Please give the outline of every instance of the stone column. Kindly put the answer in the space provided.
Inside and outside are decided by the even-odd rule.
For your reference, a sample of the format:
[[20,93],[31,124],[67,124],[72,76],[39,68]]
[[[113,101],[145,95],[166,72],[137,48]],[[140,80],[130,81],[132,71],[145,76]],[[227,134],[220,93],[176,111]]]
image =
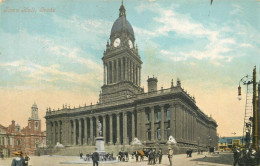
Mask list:
[[88,129],[87,124],[87,120],[88,119],[84,118],[84,128],[85,126],[84,131],[85,129],[84,134],[84,145],[87,145],[88,143],[88,139],[87,141],[88,137],[88,131],[87,127]]
[[[164,141],[164,130],[165,132],[164,123],[164,105],[162,105],[161,108],[161,140]],[[172,122],[171,121],[171,123],[172,123]]]
[[125,62],[124,67],[125,71],[124,69],[125,73],[124,79],[125,78],[124,80],[127,80],[127,57],[125,57],[125,61],[123,62]]
[[132,142],[135,137],[135,119],[134,110],[132,113],[132,121],[131,126],[132,124],[131,128],[132,126]]
[[181,110],[180,105],[175,105],[176,115],[177,116],[176,121],[176,136],[179,140],[181,137]]
[[119,82],[119,70],[120,72],[119,67],[119,60],[121,59],[117,59],[115,60],[116,66],[116,82]]
[[103,83],[105,86],[106,82],[105,80],[106,80],[105,67],[105,63],[103,63],[103,81],[105,83]]
[[152,106],[151,109],[151,141],[154,141],[154,136],[155,138],[154,133],[155,135],[154,122],[154,106]]
[[112,76],[111,72],[112,74],[111,68],[111,64],[112,63],[108,62],[108,81],[107,81],[109,85],[111,82],[111,74]]
[[123,60],[123,56],[121,59],[121,69],[120,67],[121,73],[121,81],[125,80],[124,79],[124,71]]
[[113,128],[112,124],[113,126],[112,122],[113,118],[112,114],[110,115],[109,116],[109,123],[110,127],[109,125],[110,135],[109,134],[110,138],[109,144],[112,145],[113,143]]
[[73,145],[76,145],[76,138],[77,140],[76,133],[76,119],[74,119],[73,122],[73,137],[74,135],[73,140]]
[[90,117],[90,132],[89,145],[93,145],[93,117]]
[[56,131],[57,133],[56,121],[54,121],[54,147],[56,145],[57,141],[57,136]]
[[141,86],[141,65],[139,68],[139,77],[138,82],[139,80],[139,86]]
[[123,112],[123,143],[124,145],[128,144],[127,131],[127,112]]
[[117,137],[116,144],[120,144],[120,113],[118,113],[116,114],[117,124]]
[[60,142],[60,123],[61,122],[57,121],[57,126],[56,130],[57,136],[57,142],[61,143]]
[[78,120],[79,126],[79,131],[78,144],[81,145],[82,145],[82,138],[81,140],[82,136],[82,128],[81,119]]
[[128,57],[127,66],[127,80],[130,81],[130,59]]
[[133,68],[132,66],[133,76],[133,84],[135,84],[135,63],[133,61]]
[[136,64],[135,69],[135,77],[136,75],[135,79],[136,78],[135,84],[138,85],[138,66]]
[[70,145],[71,145],[71,124],[70,120],[68,120],[68,124],[67,137],[67,144]]
[[104,115],[103,118],[103,125],[102,129],[103,127],[103,132],[102,132],[104,139],[104,143],[106,143],[106,129],[107,131],[106,126],[106,115]]
[[[49,132],[46,132],[46,143],[48,146],[51,145],[52,139],[51,141],[51,136],[52,132],[51,125],[49,120],[46,120],[46,130]],[[0,143],[1,141],[1,136],[0,138]],[[0,144],[1,146],[1,142]]]
[[111,83],[115,82],[114,81],[114,63],[115,62],[111,61]]
[[142,131],[143,133],[142,129],[143,131],[142,126],[142,120],[143,122],[142,115],[142,110],[143,109],[139,108],[137,110],[137,117],[136,115],[137,121],[137,127],[136,125],[137,133],[137,138],[140,140],[142,140]]
[[147,119],[145,111],[145,108],[143,108],[141,112],[142,121],[141,121],[142,135],[142,140],[144,141],[148,139],[146,137],[147,131],[146,127]]
[[99,121],[99,117],[96,117],[96,127],[95,125],[96,131],[96,137],[99,137],[99,133],[98,128],[97,126]]

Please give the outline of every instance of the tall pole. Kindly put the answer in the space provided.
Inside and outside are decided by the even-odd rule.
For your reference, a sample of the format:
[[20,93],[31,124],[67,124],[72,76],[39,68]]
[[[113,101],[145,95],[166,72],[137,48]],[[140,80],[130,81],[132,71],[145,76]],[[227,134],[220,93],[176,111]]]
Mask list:
[[255,65],[253,72],[253,106],[254,116],[253,114],[254,118],[254,126],[253,124],[254,130],[253,129],[254,133],[254,140],[253,145],[254,143],[254,148],[255,148],[257,152],[258,148],[258,127],[257,116],[258,118],[257,111],[257,95],[256,84],[257,86],[256,81],[256,67]]

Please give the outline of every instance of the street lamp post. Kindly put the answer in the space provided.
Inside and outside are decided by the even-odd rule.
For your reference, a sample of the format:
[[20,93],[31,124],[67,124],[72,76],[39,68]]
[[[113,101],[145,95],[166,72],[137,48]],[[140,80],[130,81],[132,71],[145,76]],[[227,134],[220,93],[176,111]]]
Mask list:
[[[257,111],[257,95],[256,84],[257,86],[256,79],[256,67],[254,67],[253,72],[253,76],[251,76],[247,75],[242,78],[239,82],[238,91],[238,99],[241,100],[241,88],[240,84],[242,81],[243,85],[246,85],[247,87],[253,84],[253,96],[252,100],[253,106],[253,118],[251,117],[246,120],[249,122],[244,121],[244,126],[243,133],[244,135],[244,131],[247,131],[247,137],[246,141],[246,145],[249,145],[249,142],[247,142],[248,141],[250,141],[250,137],[248,137],[249,132],[251,132],[251,127],[253,127],[252,133],[253,139],[253,146],[255,150],[258,150],[258,132]],[[247,124],[251,121],[253,122],[252,123],[252,125]],[[246,105],[247,103],[249,101],[246,101]],[[251,119],[250,118],[252,118],[252,120]],[[243,142],[243,139],[242,140]]]

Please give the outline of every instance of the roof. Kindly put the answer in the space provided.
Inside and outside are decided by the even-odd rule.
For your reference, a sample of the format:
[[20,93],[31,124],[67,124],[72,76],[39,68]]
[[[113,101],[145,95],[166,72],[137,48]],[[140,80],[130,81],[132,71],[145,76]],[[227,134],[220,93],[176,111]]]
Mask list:
[[35,102],[34,103],[32,106],[33,108],[37,108],[37,106]]
[[[125,9],[123,5],[122,4],[120,8],[120,13],[119,17],[114,23],[111,30],[111,36],[112,36],[117,33],[124,32],[126,32],[134,36],[134,32],[132,27],[130,23],[128,22],[126,18],[125,11]],[[121,11],[122,12],[121,10],[124,10],[122,15]]]

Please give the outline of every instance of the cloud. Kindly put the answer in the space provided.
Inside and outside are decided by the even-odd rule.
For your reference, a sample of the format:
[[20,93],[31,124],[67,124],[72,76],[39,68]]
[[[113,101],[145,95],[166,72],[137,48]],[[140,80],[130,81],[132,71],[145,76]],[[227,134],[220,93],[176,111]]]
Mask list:
[[[150,37],[165,36],[166,38],[170,37],[170,32],[174,32],[181,38],[195,41],[203,39],[207,41],[205,46],[196,48],[192,50],[181,48],[177,51],[171,48],[165,49],[161,49],[160,53],[173,61],[184,61],[190,58],[194,58],[200,60],[208,59],[212,64],[219,65],[221,64],[220,61],[230,62],[234,58],[230,55],[228,56],[225,54],[233,50],[233,46],[236,45],[236,39],[232,37],[228,37],[224,32],[225,32],[227,28],[223,27],[215,31],[216,27],[212,28],[196,21],[188,15],[182,14],[177,12],[174,6],[170,6],[166,8],[162,7],[158,4],[155,3],[146,5],[142,4],[136,9],[140,12],[144,12],[146,9],[157,14],[153,19],[155,21],[156,25],[153,30],[146,32],[150,34]],[[144,30],[140,32],[144,34]]]
[[0,66],[5,67],[16,67],[20,66],[25,62],[22,60],[17,60],[19,61],[7,62],[0,62]]
[[253,47],[251,44],[247,43],[242,43],[238,46],[243,47],[250,48],[254,48]]
[[232,4],[233,9],[230,13],[231,15],[235,15],[243,13],[243,8],[240,6],[236,4]]
[[[38,40],[42,43],[46,51],[50,54],[58,55],[59,56],[63,56],[72,60],[78,63],[86,65],[85,66],[85,67],[99,71],[102,71],[102,67],[97,63],[93,60],[91,60],[91,56],[86,53],[79,48],[77,47],[72,47],[72,48],[61,45],[56,44],[56,43],[49,39],[43,38],[39,38]],[[83,55],[89,58],[84,58],[80,55]]]
[[[52,20],[53,18],[54,23],[63,28],[65,28],[64,31],[66,31],[69,37],[73,39],[76,38],[76,40],[84,42],[84,43],[90,47],[91,47],[96,50],[102,50],[105,48],[106,40],[109,36],[110,35],[108,30],[107,27],[112,27],[113,22],[108,21],[101,19],[96,19],[92,18],[90,19],[80,18],[82,17],[76,15],[72,15],[70,18],[66,18],[60,17],[56,15],[53,15]],[[103,45],[99,43],[104,43],[104,45]],[[70,36],[69,34],[74,34]]]

